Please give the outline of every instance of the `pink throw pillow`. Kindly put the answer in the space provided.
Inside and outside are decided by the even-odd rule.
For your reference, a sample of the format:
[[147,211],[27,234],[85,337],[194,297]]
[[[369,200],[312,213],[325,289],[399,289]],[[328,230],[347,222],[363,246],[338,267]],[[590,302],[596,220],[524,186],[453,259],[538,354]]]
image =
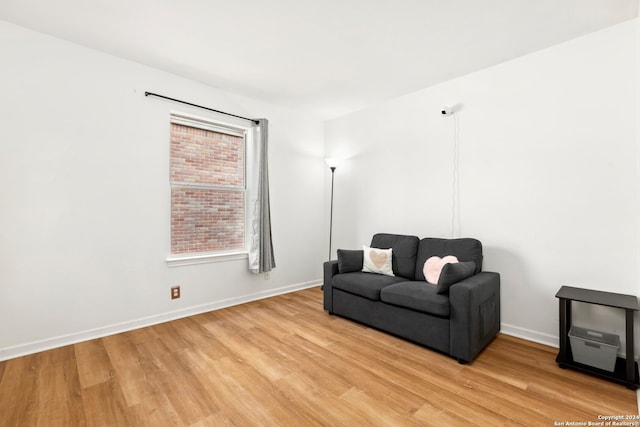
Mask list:
[[442,258],[435,256],[431,257],[427,259],[424,265],[423,270],[424,275],[427,282],[434,285],[437,285],[442,270],[445,264],[450,263],[458,263],[458,259],[454,256],[449,255]]

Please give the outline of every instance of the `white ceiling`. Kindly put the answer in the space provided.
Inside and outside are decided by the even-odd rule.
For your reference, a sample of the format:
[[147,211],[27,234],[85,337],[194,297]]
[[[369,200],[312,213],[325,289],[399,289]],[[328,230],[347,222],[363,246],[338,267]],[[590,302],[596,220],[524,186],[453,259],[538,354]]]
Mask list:
[[76,0],[0,0],[0,19],[209,84],[215,87],[295,108],[307,109],[325,118],[331,118],[529,53],[638,16],[638,0]]

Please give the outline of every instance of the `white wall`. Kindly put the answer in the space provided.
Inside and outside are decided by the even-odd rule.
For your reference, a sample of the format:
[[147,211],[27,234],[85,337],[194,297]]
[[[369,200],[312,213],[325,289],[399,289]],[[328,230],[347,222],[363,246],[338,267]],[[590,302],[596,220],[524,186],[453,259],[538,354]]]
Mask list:
[[[637,76],[636,92],[637,112],[636,118],[637,128],[636,130],[638,139],[640,139],[640,72]],[[636,21],[636,69],[640,71],[640,16]],[[640,295],[640,282],[637,283],[638,288],[637,295]],[[638,149],[639,163],[640,161],[640,141],[639,144],[639,151]],[[640,406],[640,393],[639,395],[639,408]],[[640,262],[638,265],[639,272],[640,270]],[[638,249],[640,255],[640,246]],[[640,223],[640,216],[638,220]],[[640,232],[640,226],[639,228],[639,234]]]
[[[387,102],[382,105],[325,123],[326,155],[347,159],[336,172],[334,248],[355,248],[368,243],[375,232],[407,233],[420,236],[451,237],[452,173],[455,118],[441,118],[439,111],[443,105],[462,104],[459,112],[460,172],[460,235],[480,238],[486,251],[484,269],[502,273],[502,331],[557,346],[558,328],[558,303],[554,295],[563,284],[623,293],[638,294],[639,237],[638,78],[637,19]],[[598,325],[623,335],[624,325],[622,313],[607,313],[599,315]],[[590,309],[576,308],[575,323],[587,322]]]
[[[0,223],[0,360],[54,346],[317,284],[326,250],[325,232],[318,226],[325,223],[324,204],[323,122],[304,114],[220,91],[205,85],[92,50],[0,21]],[[168,268],[166,264],[170,240],[169,141],[169,113],[171,109],[214,118],[213,113],[143,96],[146,90],[250,117],[267,117],[270,121],[270,168],[273,232],[277,266],[268,279],[247,273],[247,260]],[[171,301],[168,289],[176,283],[182,286],[182,299]]]

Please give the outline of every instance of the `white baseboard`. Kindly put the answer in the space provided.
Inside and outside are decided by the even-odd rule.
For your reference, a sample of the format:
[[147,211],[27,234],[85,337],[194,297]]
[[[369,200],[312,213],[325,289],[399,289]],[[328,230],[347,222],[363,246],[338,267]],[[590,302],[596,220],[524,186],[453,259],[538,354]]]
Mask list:
[[506,324],[502,323],[500,332],[505,334],[546,345],[557,348],[559,347],[559,340],[558,336],[556,336],[528,329]]
[[263,299],[322,285],[321,279],[307,282],[291,285],[243,296],[226,299],[146,317],[79,332],[31,342],[10,347],[0,348],[0,361],[6,360],[22,356],[94,339],[145,327],[198,314]]
[[[559,340],[558,336],[543,333],[502,323],[501,326],[501,333],[530,341],[535,342],[557,348],[559,348]],[[625,359],[626,355],[621,348],[618,352],[617,356]],[[634,358],[636,362],[640,361],[640,355],[636,354]]]

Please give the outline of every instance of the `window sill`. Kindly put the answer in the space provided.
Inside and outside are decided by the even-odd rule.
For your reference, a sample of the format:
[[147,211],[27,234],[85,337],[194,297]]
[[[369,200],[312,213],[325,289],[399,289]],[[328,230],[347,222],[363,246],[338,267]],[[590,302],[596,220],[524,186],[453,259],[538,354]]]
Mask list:
[[168,267],[175,267],[200,264],[235,260],[248,259],[248,252],[234,252],[232,253],[216,253],[194,254],[175,255],[169,256],[166,260]]

